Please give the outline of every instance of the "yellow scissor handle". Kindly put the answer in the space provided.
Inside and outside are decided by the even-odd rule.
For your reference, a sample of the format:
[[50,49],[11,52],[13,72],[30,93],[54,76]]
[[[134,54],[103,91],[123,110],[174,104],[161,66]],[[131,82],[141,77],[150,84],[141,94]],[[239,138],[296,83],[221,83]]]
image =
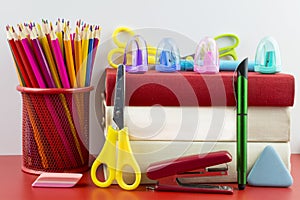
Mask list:
[[[126,127],[119,131],[118,152],[117,166],[116,173],[116,179],[120,187],[126,190],[132,190],[136,189],[139,185],[141,180],[141,171],[139,166],[132,152],[129,140],[128,132],[128,128]],[[134,170],[135,176],[135,181],[134,183],[130,185],[124,182],[123,177],[123,169],[125,166],[129,166]]]
[[235,50],[235,49],[239,44],[239,39],[237,35],[228,33],[226,34],[222,34],[215,37],[213,38],[216,40],[220,39],[221,38],[233,38],[235,41],[233,45],[228,46],[219,48],[219,57],[222,58],[220,57],[230,56],[235,60],[237,60],[238,59],[237,54]]
[[128,33],[131,37],[135,35],[135,34],[132,29],[131,29],[127,27],[119,27],[115,29],[112,35],[112,38],[114,42],[119,48],[123,48],[123,50],[126,46],[127,42],[121,42],[118,38],[119,33],[124,32]]
[[115,64],[113,61],[113,57],[116,53],[116,55],[124,56],[124,50],[126,49],[122,48],[117,48],[110,50],[107,56],[107,59],[109,63],[109,65],[113,67],[113,68],[117,68],[118,66],[118,64]]
[[157,49],[156,48],[151,46],[147,46],[148,54],[148,63],[151,64],[155,64],[155,58]]
[[219,58],[226,57],[227,56],[231,56],[233,60],[238,60],[237,54],[235,50],[236,49],[232,49],[226,52],[223,52],[219,54]]
[[[100,153],[95,160],[91,168],[91,176],[93,183],[99,187],[106,187],[110,186],[115,179],[116,173],[116,142],[118,138],[118,131],[117,131],[110,126],[109,125],[108,130],[108,131],[104,145]],[[107,168],[108,172],[106,181],[102,182],[97,177],[97,171],[98,167],[103,164],[105,164]]]

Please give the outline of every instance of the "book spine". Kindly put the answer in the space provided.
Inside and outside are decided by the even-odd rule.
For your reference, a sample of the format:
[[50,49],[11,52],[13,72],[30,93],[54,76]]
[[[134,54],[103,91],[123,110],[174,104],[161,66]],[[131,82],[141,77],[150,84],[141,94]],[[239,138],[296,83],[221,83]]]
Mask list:
[[[233,72],[221,72],[215,75],[201,75],[190,72],[166,73],[159,73],[152,70],[142,75],[126,74],[126,80],[127,84],[126,91],[126,105],[131,106],[151,106],[155,105],[170,106],[235,106],[236,104],[233,91]],[[248,80],[249,82],[248,93],[249,99],[248,106],[293,106],[294,102],[295,88],[295,81],[293,76],[286,74],[264,75],[258,74],[253,72],[249,72]],[[114,89],[116,73],[114,69],[106,69],[106,101],[109,106],[113,104],[112,99],[112,94]]]

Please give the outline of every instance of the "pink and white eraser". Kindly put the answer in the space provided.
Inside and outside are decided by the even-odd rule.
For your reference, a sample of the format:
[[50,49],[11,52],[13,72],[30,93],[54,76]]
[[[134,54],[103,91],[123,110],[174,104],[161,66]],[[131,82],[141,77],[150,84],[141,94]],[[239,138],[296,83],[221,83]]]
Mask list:
[[75,173],[42,173],[34,182],[32,185],[32,187],[72,187],[81,179],[82,175],[83,174]]

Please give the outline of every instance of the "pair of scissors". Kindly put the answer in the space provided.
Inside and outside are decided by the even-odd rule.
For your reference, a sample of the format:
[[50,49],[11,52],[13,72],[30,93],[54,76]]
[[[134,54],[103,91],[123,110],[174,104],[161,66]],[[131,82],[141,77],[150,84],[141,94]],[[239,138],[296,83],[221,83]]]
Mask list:
[[[112,125],[108,127],[108,129],[105,143],[100,153],[95,160],[91,168],[91,177],[94,184],[100,187],[107,187],[111,185],[115,179],[120,187],[126,190],[133,190],[137,188],[140,183],[141,179],[141,173],[140,168],[132,152],[129,140],[128,129],[127,127],[124,127],[124,114],[125,86],[125,65],[119,65],[117,69],[117,73],[115,91],[114,107]],[[125,166],[130,166],[134,170],[135,176],[135,182],[132,184],[127,184],[123,179],[123,170]],[[97,169],[102,165],[106,165],[108,171],[106,180],[102,182],[97,177]]]
[[222,34],[215,37],[214,36],[214,41],[215,39],[217,43],[219,41],[217,40],[224,39],[229,40],[233,40],[233,44],[231,45],[222,47],[218,49],[219,51],[219,58],[226,57],[232,57],[233,60],[238,60],[237,54],[235,50],[235,49],[239,44],[239,39],[237,35],[228,33],[226,34]]
[[[111,49],[107,56],[107,59],[109,63],[109,65],[113,67],[113,68],[117,68],[118,66],[118,65],[114,63],[114,56],[119,55],[123,57],[125,49],[127,42],[123,42],[119,40],[118,35],[122,34],[120,33],[125,33],[129,35],[131,37],[133,37],[135,34],[133,30],[127,27],[119,27],[115,29],[112,35],[113,42],[116,44],[117,48]],[[151,46],[147,45],[148,55],[148,63],[151,64],[155,64],[155,62],[156,48]]]

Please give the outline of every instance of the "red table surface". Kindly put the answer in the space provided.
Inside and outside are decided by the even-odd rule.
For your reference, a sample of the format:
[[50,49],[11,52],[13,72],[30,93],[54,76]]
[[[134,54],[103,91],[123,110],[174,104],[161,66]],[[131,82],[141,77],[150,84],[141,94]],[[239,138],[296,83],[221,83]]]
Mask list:
[[269,200],[267,199],[278,200],[300,199],[300,154],[294,154],[291,156],[292,170],[292,174],[294,181],[293,185],[288,188],[279,188],[255,187],[247,186],[244,191],[237,191],[237,184],[228,184],[235,188],[233,195],[215,194],[188,193],[170,192],[161,192],[147,191],[144,185],[140,186],[136,191],[125,191],[115,185],[114,185],[109,188],[97,188],[92,182],[90,178],[89,172],[84,173],[83,177],[77,185],[73,188],[34,188],[30,186],[38,176],[25,173],[21,171],[21,156],[0,156],[0,200],[12,200],[16,199],[29,200],[39,199],[44,200],[52,199],[50,200],[70,199],[75,200],[80,199],[89,200],[87,199],[104,200],[114,199],[123,200],[156,199],[170,199],[174,200],[179,199],[211,199],[223,199],[221,200],[232,199],[253,200],[258,199]]

